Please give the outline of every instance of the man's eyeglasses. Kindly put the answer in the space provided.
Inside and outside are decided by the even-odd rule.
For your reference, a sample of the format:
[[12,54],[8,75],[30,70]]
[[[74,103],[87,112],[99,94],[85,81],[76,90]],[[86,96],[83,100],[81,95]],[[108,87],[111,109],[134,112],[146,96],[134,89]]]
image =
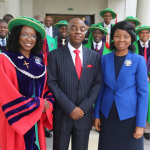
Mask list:
[[31,38],[29,39],[36,40],[37,36],[33,35],[21,34],[20,34],[24,39]]

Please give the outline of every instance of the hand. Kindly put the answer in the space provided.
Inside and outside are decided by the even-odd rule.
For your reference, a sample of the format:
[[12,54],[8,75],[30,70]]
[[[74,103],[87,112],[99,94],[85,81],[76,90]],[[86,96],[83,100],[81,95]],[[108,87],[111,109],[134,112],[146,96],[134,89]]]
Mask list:
[[150,80],[148,76],[148,78],[148,83]]
[[137,127],[136,125],[135,129],[135,133],[133,133],[134,138],[138,139],[142,137],[144,132],[144,128],[142,127]]
[[41,112],[45,113],[46,111],[46,109],[47,111],[49,107],[49,103],[45,98],[44,100],[44,104],[43,111]]
[[95,126],[97,131],[101,131],[101,123],[100,119],[96,119],[98,118],[94,119],[94,128]]
[[70,116],[72,119],[77,120],[83,117],[84,113],[81,109],[82,108],[77,107],[71,112]]

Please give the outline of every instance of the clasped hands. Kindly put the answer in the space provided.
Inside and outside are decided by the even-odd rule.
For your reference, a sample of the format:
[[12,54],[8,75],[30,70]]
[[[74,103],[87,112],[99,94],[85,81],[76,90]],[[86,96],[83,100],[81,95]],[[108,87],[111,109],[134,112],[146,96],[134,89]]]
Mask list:
[[80,107],[76,107],[71,113],[70,116],[73,120],[77,120],[82,118],[84,114],[84,113]]
[[43,111],[41,112],[45,113],[46,111],[46,109],[47,111],[49,107],[49,103],[45,98],[44,100],[44,104]]

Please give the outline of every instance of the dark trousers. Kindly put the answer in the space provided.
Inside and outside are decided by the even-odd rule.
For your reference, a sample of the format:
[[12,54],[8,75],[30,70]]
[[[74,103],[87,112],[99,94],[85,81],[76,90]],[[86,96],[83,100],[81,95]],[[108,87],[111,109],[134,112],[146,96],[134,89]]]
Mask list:
[[89,138],[90,128],[84,129],[78,129],[74,127],[71,127],[71,128],[65,131],[60,131],[57,129],[53,129],[53,150],[68,150],[69,145],[70,137],[72,138],[72,150],[87,150],[88,148],[88,144]]

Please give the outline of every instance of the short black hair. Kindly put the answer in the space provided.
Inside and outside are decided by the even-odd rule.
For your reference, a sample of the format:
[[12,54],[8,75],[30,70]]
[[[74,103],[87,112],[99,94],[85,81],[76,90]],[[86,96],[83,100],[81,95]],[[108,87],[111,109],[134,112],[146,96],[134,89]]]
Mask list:
[[6,14],[3,16],[3,20],[6,16],[7,17],[15,18],[10,14]]
[[[136,48],[133,44],[134,40],[135,42],[136,36],[136,35],[134,31],[135,31],[134,27],[133,26],[130,22],[126,21],[121,21],[119,22],[112,27],[111,34],[111,39],[113,39],[115,31],[118,29],[124,30],[128,32],[130,34],[131,38],[131,43],[128,48],[133,52],[134,52]],[[112,51],[116,50],[116,48],[113,42],[111,42],[110,49]]]
[[5,20],[1,19],[0,18],[0,23],[7,23],[8,24]]
[[[24,25],[21,25],[13,27],[11,31],[10,32],[7,42],[7,46],[6,47],[8,50],[9,51],[13,53],[16,53],[20,51],[20,47],[19,40],[20,33]],[[40,53],[43,49],[42,45],[43,43],[42,37],[41,37],[40,33],[36,31],[36,35],[37,37],[35,46],[32,48],[31,53],[31,54],[36,55]]]

